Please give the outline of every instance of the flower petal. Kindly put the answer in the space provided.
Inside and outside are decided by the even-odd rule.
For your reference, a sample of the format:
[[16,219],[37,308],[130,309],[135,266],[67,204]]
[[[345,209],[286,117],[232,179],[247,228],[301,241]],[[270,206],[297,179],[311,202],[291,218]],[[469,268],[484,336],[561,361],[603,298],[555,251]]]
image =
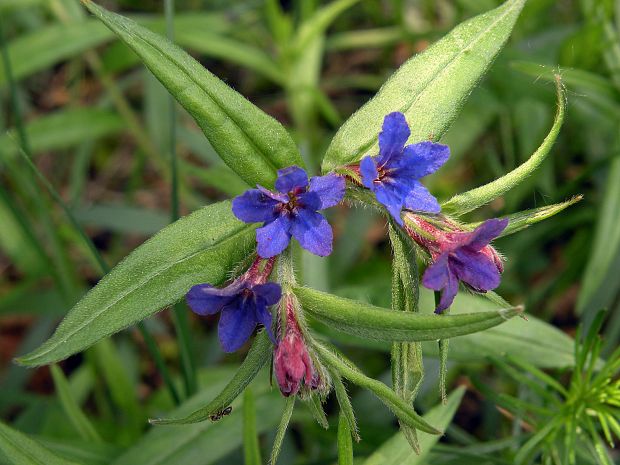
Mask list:
[[442,290],[439,303],[435,310],[437,314],[441,313],[452,305],[454,299],[458,291],[458,280],[454,273],[449,272],[447,284],[443,290]]
[[262,258],[269,258],[280,254],[288,245],[290,241],[290,233],[291,221],[288,216],[282,215],[275,220],[256,230],[256,239],[258,244],[257,249],[258,255]]
[[256,301],[255,316],[256,320],[264,326],[271,340],[275,346],[276,341],[272,331],[272,314],[267,308],[263,299],[257,297]]
[[468,284],[477,291],[487,291],[495,288],[499,286],[501,279],[500,273],[493,259],[480,251],[473,251],[466,247],[461,247],[451,254],[449,266],[460,280]]
[[307,210],[316,211],[321,209],[321,200],[319,196],[316,192],[312,192],[308,191],[297,195],[298,208],[309,209]]
[[403,225],[403,221],[401,217],[401,212],[403,205],[404,196],[402,190],[402,186],[396,183],[382,182],[375,185],[374,191],[378,202],[385,206],[397,223],[402,226]]
[[363,185],[369,189],[374,190],[374,180],[378,178],[378,174],[375,157],[367,156],[361,160],[360,165],[360,171]]
[[302,168],[295,166],[291,166],[278,171],[278,177],[275,183],[275,188],[282,193],[287,193],[297,188],[304,189],[308,186],[308,178],[306,173]]
[[255,329],[257,322],[255,317],[254,300],[250,299],[239,299],[236,305],[230,305],[224,308],[222,311],[218,327],[218,333],[221,345],[225,352],[233,352],[239,349],[249,338]]
[[320,206],[318,210],[325,209],[336,205],[343,199],[345,192],[345,181],[344,177],[334,174],[327,174],[329,175],[312,177],[310,180],[309,192],[315,192],[318,196],[320,200]]
[[186,296],[186,300],[192,311],[200,315],[212,315],[221,311],[223,307],[227,305],[235,299],[237,295],[244,286],[244,281],[235,281],[230,285],[221,289],[214,287],[209,284],[201,284],[193,286],[188,292]]
[[262,193],[268,197],[281,203],[286,203],[290,200],[287,194],[285,194],[277,192],[273,192],[258,184],[257,185],[257,189]]
[[380,153],[377,161],[380,165],[384,164],[390,160],[390,158],[401,153],[406,142],[410,135],[410,131],[403,113],[395,112],[385,116],[382,129],[379,135],[379,141]]
[[319,213],[306,209],[299,209],[297,214],[292,221],[291,233],[299,242],[303,248],[318,256],[326,256],[330,254],[332,250],[333,233],[331,227],[325,218]]
[[281,297],[281,287],[279,284],[272,282],[267,282],[267,283],[254,286],[252,289],[253,293],[256,295],[257,299],[262,299],[267,306],[274,305],[278,303]]
[[507,226],[509,221],[506,217],[505,219],[489,219],[477,227],[471,234],[467,242],[467,247],[475,251],[482,249],[492,240],[499,236]]
[[405,199],[404,204],[406,209],[414,211],[421,211],[431,213],[438,213],[441,211],[441,207],[435,197],[431,195],[429,191],[418,180],[409,185],[412,185]]
[[409,145],[404,148],[403,155],[399,160],[399,164],[402,175],[418,179],[433,173],[439,169],[448,159],[450,155],[450,150],[448,146],[427,141]]
[[260,222],[265,222],[273,220],[277,215],[275,208],[279,203],[278,201],[273,199],[266,195],[258,189],[250,189],[241,195],[234,198],[232,202],[232,211],[237,218],[247,223]]
[[422,282],[425,287],[437,291],[442,290],[440,301],[435,310],[436,313],[440,313],[451,305],[458,291],[458,280],[454,273],[450,270],[448,254],[441,254],[434,263],[427,268],[423,276]]
[[430,289],[438,291],[445,287],[447,285],[450,271],[448,265],[448,254],[441,254],[432,264],[427,267],[423,276],[422,282],[424,286]]

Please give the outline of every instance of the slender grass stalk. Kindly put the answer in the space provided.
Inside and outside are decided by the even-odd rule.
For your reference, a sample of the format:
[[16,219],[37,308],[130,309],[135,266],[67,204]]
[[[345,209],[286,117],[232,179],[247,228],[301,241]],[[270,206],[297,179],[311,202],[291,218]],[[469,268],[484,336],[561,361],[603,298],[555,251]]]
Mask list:
[[[29,168],[31,173],[40,180],[54,200],[63,210],[76,230],[82,238],[104,274],[110,271],[110,268],[76,219],[71,211],[52,185],[38,169],[31,159],[31,152],[16,96],[16,87],[13,78],[11,65],[7,50],[2,24],[0,21],[0,42],[5,72],[10,89],[11,99],[19,141],[19,152]],[[141,321],[138,327],[157,366],[167,386],[174,401],[178,404],[180,400],[170,374],[152,336]]]
[[[49,240],[52,255],[52,259],[47,258],[46,262],[54,264],[49,269],[50,273],[55,280],[64,296],[68,300],[74,299],[73,286],[67,257],[63,252],[62,244],[55,228],[48,208],[40,194],[34,187],[34,179],[29,179],[18,169],[11,164],[6,164],[11,170],[11,175],[17,177],[17,183],[27,196],[31,197],[40,216],[41,223]],[[10,105],[14,118],[20,146],[28,155],[32,154],[17,96],[17,86],[13,76],[12,67],[5,38],[2,20],[0,18],[0,45],[3,64],[10,97]],[[48,257],[45,251],[38,242],[33,228],[25,219],[25,215],[19,215],[19,220],[31,239],[38,244],[34,247]]]
[[[189,396],[195,393],[197,389],[197,385],[195,363],[193,356],[189,327],[189,321],[187,311],[185,307],[182,303],[176,303],[173,310],[175,327],[180,349],[181,363],[185,387],[186,396]],[[179,217],[179,196],[178,173],[176,145],[176,111],[175,100],[173,96],[169,94],[168,99],[169,115],[169,141],[171,184],[171,222],[175,222]],[[165,0],[164,5],[167,35],[170,41],[174,41],[174,13],[175,11],[174,0]]]
[[[23,150],[19,150],[19,152],[32,172],[35,174],[58,205],[62,208],[74,228],[83,240],[92,255],[96,261],[102,273],[107,274],[111,269],[90,238],[85,232],[67,205],[55,189]],[[143,322],[139,322],[137,326],[156,365],[162,376],[171,396],[176,404],[180,403],[180,399],[173,382],[167,367],[153,337],[146,328]]]

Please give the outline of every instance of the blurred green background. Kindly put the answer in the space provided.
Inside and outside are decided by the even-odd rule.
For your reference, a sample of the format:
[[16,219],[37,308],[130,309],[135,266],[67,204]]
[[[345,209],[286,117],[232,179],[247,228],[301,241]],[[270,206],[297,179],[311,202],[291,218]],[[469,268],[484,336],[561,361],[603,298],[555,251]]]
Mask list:
[[[80,436],[60,405],[49,368],[27,370],[12,364],[10,359],[39,345],[76,300],[101,277],[96,263],[63,212],[26,165],[19,152],[20,125],[10,98],[14,97],[23,116],[25,136],[35,164],[63,198],[109,264],[115,264],[170,221],[170,187],[168,94],[132,53],[74,0],[0,0],[0,17],[5,50],[18,86],[11,94],[4,65],[0,68],[0,418],[78,463],[109,463],[148,429],[145,419],[172,406],[139,332],[128,329],[99,350],[72,357],[61,365],[72,393],[97,429],[96,437]],[[620,0],[529,0],[508,43],[443,140],[453,151],[449,163],[426,183],[440,200],[494,179],[526,160],[542,141],[551,126],[556,105],[552,73],[559,71],[568,92],[567,118],[551,155],[529,180],[469,219],[479,220],[563,201],[582,193],[583,200],[557,216],[495,244],[507,259],[500,295],[572,336],[579,322],[589,325],[600,308],[608,308],[603,355],[611,353],[620,339]],[[300,52],[291,52],[289,36],[328,3],[316,0],[266,1],[177,0],[174,21],[175,41],[219,77],[291,130],[311,171],[317,172],[321,157],[339,125],[374,94],[389,75],[411,55],[422,50],[461,21],[501,4],[496,0],[368,0],[346,4]],[[335,252],[328,260],[304,257],[303,279],[309,286],[390,307],[390,254],[384,220],[368,210],[342,207],[330,211],[336,237]],[[444,440],[423,463],[512,463],[511,418],[496,409],[494,403],[472,387],[466,395]],[[191,118],[178,107],[176,136],[181,214],[242,192],[249,186],[223,164]],[[133,459],[129,455],[117,463],[241,463],[241,419],[233,416],[208,430],[177,430],[168,448],[183,442],[186,455]],[[201,379],[201,400],[210,399],[230,375],[241,356],[224,356],[217,343],[216,320],[190,316],[192,343]],[[297,409],[279,463],[334,463],[336,456],[334,427],[324,432],[306,410]],[[350,388],[364,441],[355,447],[356,455],[366,456],[398,430],[391,414],[366,393]],[[518,385],[480,359],[467,361],[467,354],[458,354],[450,369],[450,386],[483,380],[499,389],[518,390]],[[267,451],[283,404],[264,378],[254,384],[262,446]],[[166,30],[161,1],[103,1],[99,3],[165,35]],[[175,377],[179,373],[178,352],[170,311],[146,321]],[[370,375],[388,381],[389,352],[349,341],[348,353]],[[426,358],[427,377],[419,403],[423,411],[436,404],[436,359]],[[453,455],[448,444],[469,445],[490,444],[476,459]]]

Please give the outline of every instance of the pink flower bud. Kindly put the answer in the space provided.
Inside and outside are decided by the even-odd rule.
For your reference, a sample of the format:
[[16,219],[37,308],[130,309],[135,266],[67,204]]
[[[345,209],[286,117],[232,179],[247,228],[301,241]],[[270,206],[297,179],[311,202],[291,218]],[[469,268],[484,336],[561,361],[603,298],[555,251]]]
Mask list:
[[282,394],[287,397],[298,393],[302,385],[306,385],[312,389],[318,388],[321,380],[315,369],[297,320],[294,296],[287,295],[282,301],[286,311],[286,329],[275,350],[274,357],[274,371]]

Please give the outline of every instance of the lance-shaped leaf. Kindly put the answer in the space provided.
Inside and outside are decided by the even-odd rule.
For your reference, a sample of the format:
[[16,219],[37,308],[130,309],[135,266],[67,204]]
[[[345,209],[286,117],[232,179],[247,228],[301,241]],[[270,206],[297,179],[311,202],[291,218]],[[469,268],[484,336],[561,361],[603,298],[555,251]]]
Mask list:
[[[397,433],[384,443],[377,449],[364,461],[362,465],[421,465],[429,463],[427,460],[433,446],[437,443],[440,438],[436,435],[431,435],[424,433],[420,433],[420,453],[418,454],[412,451],[407,442],[401,433]],[[465,392],[465,388],[461,387],[454,391],[449,395],[445,404],[438,405],[425,414],[423,418],[430,423],[442,429],[447,428],[450,424],[455,413],[462,399]]]
[[402,399],[391,389],[381,382],[365,375],[353,364],[342,356],[315,342],[314,346],[318,353],[322,362],[329,366],[332,370],[356,384],[371,391],[398,417],[399,421],[410,427],[419,429],[430,434],[440,434],[440,431],[428,423],[420,416]]
[[50,451],[46,448],[24,434],[0,422],[0,461],[6,464],[2,459],[6,459],[9,463],[17,465],[36,465],[40,464],[53,465],[77,465],[77,462],[70,461],[60,457]]
[[323,164],[324,172],[358,161],[364,156],[378,153],[377,139],[384,115],[398,110],[405,114],[411,126],[410,143],[429,139],[438,140],[446,130],[456,115],[463,102],[478,82],[507,40],[526,0],[508,0],[500,7],[464,22],[424,52],[411,58],[395,72],[374,97],[352,116],[339,130],[329,146]]
[[308,314],[331,327],[347,333],[373,339],[404,342],[425,341],[450,338],[480,331],[496,326],[521,313],[523,307],[514,307],[492,311],[461,314],[443,318],[433,315],[404,312],[397,312],[368,304],[303,287],[295,287],[294,292],[299,299],[304,309]]
[[195,423],[207,420],[212,415],[228,407],[247,386],[253,379],[269,359],[271,352],[271,342],[264,331],[259,333],[245,359],[231,380],[221,392],[208,404],[185,417],[177,419],[151,419],[150,423],[159,425],[174,424],[184,424]]
[[[498,238],[510,235],[527,228],[532,225],[551,217],[582,200],[583,195],[577,195],[566,201],[559,203],[515,213],[504,217],[509,219],[508,225]],[[481,222],[468,224],[472,230],[483,223]]]
[[557,99],[557,110],[554,122],[550,131],[539,147],[526,162],[500,178],[487,184],[455,196],[441,206],[444,211],[455,215],[461,215],[488,203],[509,191],[533,173],[541,164],[545,160],[557,138],[564,119],[566,103],[564,89],[560,77],[556,75]]
[[98,283],[92,290],[71,309],[50,339],[34,351],[18,359],[18,363],[33,366],[56,362],[85,349],[101,339],[144,319],[182,298],[193,284],[206,282],[218,284],[225,280],[230,269],[250,253],[253,242],[254,227],[240,222],[232,215],[230,202],[225,201],[201,209],[165,228],[135,250]]
[[184,51],[165,38],[148,30],[129,19],[110,12],[88,0],[82,0],[86,7],[108,27],[141,58],[143,62],[196,121],[220,156],[230,168],[251,185],[260,184],[271,186],[275,180],[277,169],[293,165],[304,165],[295,143],[281,124],[258,108],[211,73]]

